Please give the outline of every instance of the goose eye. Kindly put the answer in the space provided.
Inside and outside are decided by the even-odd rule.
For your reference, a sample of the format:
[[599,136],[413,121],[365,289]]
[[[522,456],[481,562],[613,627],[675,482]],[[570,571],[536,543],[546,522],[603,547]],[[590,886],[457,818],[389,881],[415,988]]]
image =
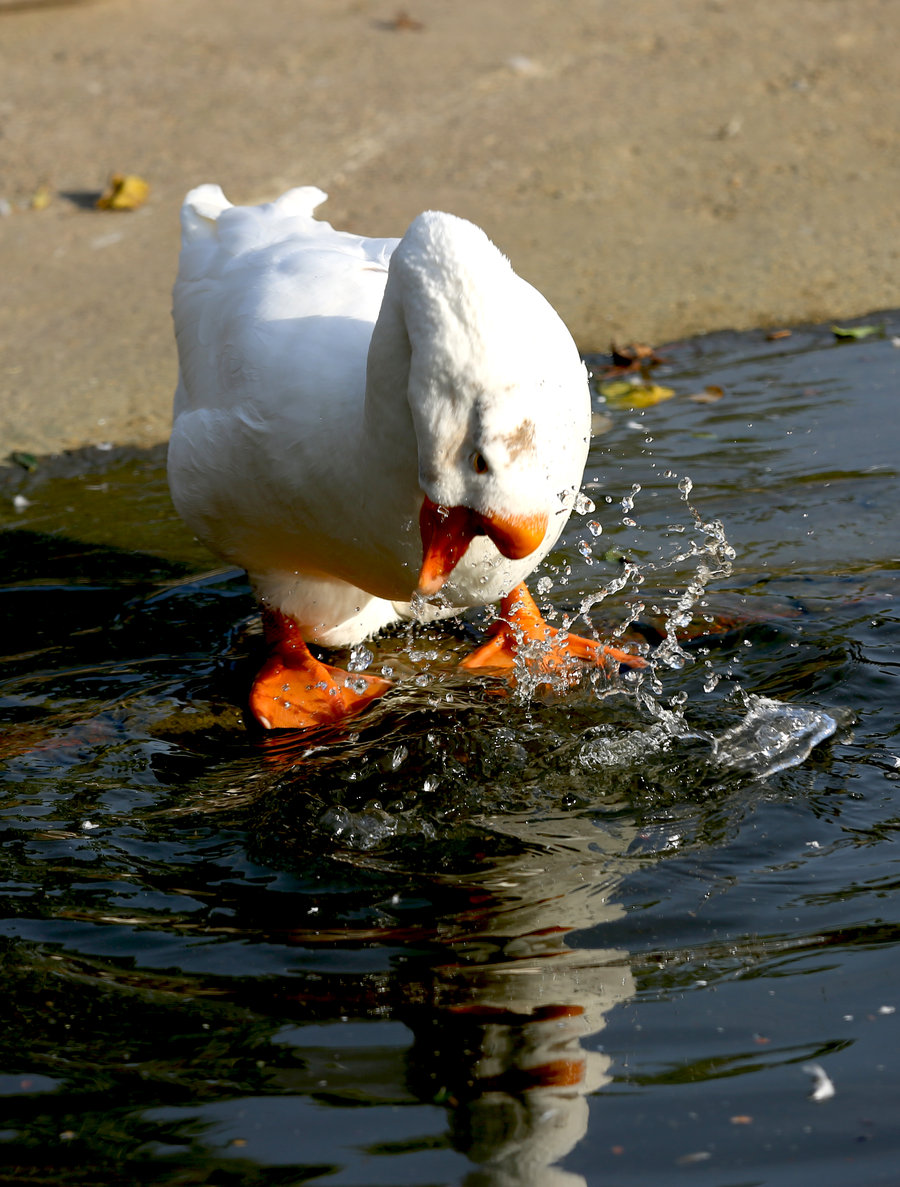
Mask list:
[[480,452],[476,452],[471,455],[471,464],[474,471],[479,474],[483,474],[487,472],[489,468],[486,460]]

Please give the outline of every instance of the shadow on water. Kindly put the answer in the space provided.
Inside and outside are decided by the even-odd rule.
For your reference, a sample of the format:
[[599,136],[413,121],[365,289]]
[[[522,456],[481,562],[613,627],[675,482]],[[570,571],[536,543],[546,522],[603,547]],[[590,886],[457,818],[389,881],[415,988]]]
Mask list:
[[[165,493],[162,452],[94,451],[3,473],[0,693],[3,861],[0,1182],[542,1185],[663,1182],[844,1183],[893,1183],[899,1148],[893,1106],[900,1083],[896,1036],[898,741],[898,350],[890,343],[896,316],[882,315],[886,336],[839,346],[823,327],[770,343],[760,335],[720,335],[674,346],[656,376],[678,395],[651,408],[611,410],[610,430],[595,440],[585,479],[590,499],[537,579],[556,615],[584,631],[581,618],[669,655],[645,681],[588,682],[564,699],[515,697],[491,681],[461,678],[453,666],[479,632],[479,620],[379,640],[373,665],[391,667],[399,686],[346,736],[265,735],[245,725],[243,699],[262,644],[244,576],[219,569],[176,522]],[[711,557],[706,519],[720,521],[737,556],[686,603],[685,592]],[[685,612],[677,650],[666,631],[681,602]],[[802,714],[839,723],[827,741]],[[689,399],[709,383],[725,391],[710,403]],[[811,1100],[818,1066],[834,1087]]]

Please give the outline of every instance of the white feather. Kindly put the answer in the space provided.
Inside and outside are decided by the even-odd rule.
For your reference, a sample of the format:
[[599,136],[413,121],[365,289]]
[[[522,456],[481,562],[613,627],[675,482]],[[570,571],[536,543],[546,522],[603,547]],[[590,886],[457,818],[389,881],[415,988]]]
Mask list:
[[[590,410],[585,371],[567,329],[544,299],[513,272],[508,262],[476,226],[450,215],[430,212],[416,218],[402,240],[372,239],[337,231],[311,215],[326,195],[312,187],[291,190],[273,203],[256,207],[232,207],[216,185],[191,190],[182,212],[183,242],[173,308],[180,366],[168,477],[175,506],[192,530],[222,557],[247,569],[259,598],[295,618],[304,637],[330,647],[351,644],[412,613],[411,602],[423,556],[417,518],[424,494],[439,504],[513,516],[548,513],[551,525],[540,548],[522,561],[507,560],[486,537],[476,537],[454,570],[431,617],[498,600],[533,569],[558,539],[581,479],[590,434]],[[490,463],[487,474],[477,474],[470,462],[477,451]]]

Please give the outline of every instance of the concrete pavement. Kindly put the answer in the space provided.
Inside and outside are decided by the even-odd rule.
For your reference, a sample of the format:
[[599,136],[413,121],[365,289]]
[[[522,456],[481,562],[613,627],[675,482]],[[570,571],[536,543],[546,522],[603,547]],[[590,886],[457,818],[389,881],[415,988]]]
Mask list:
[[[176,367],[168,308],[177,255],[178,209],[185,190],[202,181],[219,181],[234,202],[262,201],[295,184],[316,183],[331,194],[321,213],[338,226],[373,234],[401,234],[413,214],[426,207],[447,209],[477,221],[560,311],[586,351],[629,340],[661,342],[696,332],[846,317],[898,305],[898,195],[900,191],[900,46],[893,0],[521,0],[407,0],[404,13],[390,0],[109,0],[64,4],[0,0],[0,450],[45,453],[101,441],[147,445],[166,439]],[[112,171],[137,172],[152,186],[147,204],[131,214],[97,211],[92,201]]]

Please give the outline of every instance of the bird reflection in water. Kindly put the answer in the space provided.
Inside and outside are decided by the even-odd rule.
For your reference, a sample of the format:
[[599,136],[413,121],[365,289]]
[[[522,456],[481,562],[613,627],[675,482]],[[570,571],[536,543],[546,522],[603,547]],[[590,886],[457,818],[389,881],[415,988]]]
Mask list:
[[405,1017],[417,1035],[411,1056],[411,1080],[417,1094],[448,1105],[453,1144],[479,1167],[466,1178],[466,1187],[579,1187],[585,1179],[556,1166],[586,1134],[589,1122],[588,1096],[610,1080],[610,1061],[598,1039],[611,1008],[629,999],[635,986],[625,951],[579,947],[573,934],[621,917],[624,909],[610,897],[617,883],[617,856],[631,840],[601,828],[590,818],[566,814],[540,820],[524,814],[493,817],[484,824],[527,845],[526,853],[497,860],[489,868],[456,881],[469,895],[470,909],[439,924],[439,936],[452,958],[433,967],[428,1006]]

